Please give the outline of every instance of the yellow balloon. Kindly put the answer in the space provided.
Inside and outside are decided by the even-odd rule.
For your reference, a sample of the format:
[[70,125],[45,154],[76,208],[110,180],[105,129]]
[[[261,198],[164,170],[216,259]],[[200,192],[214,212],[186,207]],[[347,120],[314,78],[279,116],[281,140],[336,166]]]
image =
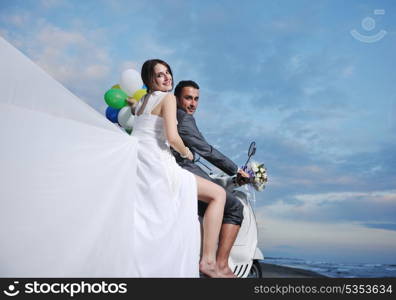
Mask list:
[[133,98],[138,101],[146,94],[147,94],[147,90],[145,89],[141,89],[137,90],[133,95],[132,98]]
[[121,89],[120,85],[118,84],[114,85],[113,84],[112,89]]

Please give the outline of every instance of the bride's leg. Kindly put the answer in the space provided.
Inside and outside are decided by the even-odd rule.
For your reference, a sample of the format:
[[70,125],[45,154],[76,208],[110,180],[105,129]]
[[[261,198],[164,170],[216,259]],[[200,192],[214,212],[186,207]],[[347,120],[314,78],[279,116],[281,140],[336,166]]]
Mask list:
[[226,194],[223,188],[218,185],[196,175],[198,192],[198,198],[202,201],[208,203],[203,220],[203,238],[202,257],[200,263],[200,271],[210,277],[218,277],[216,265],[216,254],[219,235],[220,230],[223,218],[223,214],[225,202]]

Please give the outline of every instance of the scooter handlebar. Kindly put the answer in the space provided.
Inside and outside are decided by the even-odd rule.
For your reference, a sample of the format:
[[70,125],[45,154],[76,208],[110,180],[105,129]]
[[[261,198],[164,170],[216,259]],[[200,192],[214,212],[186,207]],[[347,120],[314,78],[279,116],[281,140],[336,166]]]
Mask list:
[[242,176],[240,173],[238,173],[234,180],[236,185],[239,186],[240,186],[251,183],[252,181],[252,179],[247,177]]

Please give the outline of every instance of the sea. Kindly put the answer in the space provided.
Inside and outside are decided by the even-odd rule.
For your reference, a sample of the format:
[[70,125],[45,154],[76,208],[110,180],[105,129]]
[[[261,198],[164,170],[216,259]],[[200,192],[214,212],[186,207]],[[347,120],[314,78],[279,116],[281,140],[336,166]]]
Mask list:
[[323,261],[307,260],[295,258],[271,257],[266,257],[262,262],[284,266],[308,270],[321,274],[328,277],[341,278],[371,278],[396,277],[396,264],[380,264],[358,263],[346,263],[348,264],[327,262]]

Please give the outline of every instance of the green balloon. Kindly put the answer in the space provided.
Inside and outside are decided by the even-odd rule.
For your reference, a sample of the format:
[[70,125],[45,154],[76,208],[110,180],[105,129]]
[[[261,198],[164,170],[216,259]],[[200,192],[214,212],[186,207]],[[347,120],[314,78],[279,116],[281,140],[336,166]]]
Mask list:
[[119,89],[112,88],[105,93],[104,98],[107,105],[114,108],[119,109],[127,105],[127,104],[126,100],[128,96],[127,95],[125,92]]

